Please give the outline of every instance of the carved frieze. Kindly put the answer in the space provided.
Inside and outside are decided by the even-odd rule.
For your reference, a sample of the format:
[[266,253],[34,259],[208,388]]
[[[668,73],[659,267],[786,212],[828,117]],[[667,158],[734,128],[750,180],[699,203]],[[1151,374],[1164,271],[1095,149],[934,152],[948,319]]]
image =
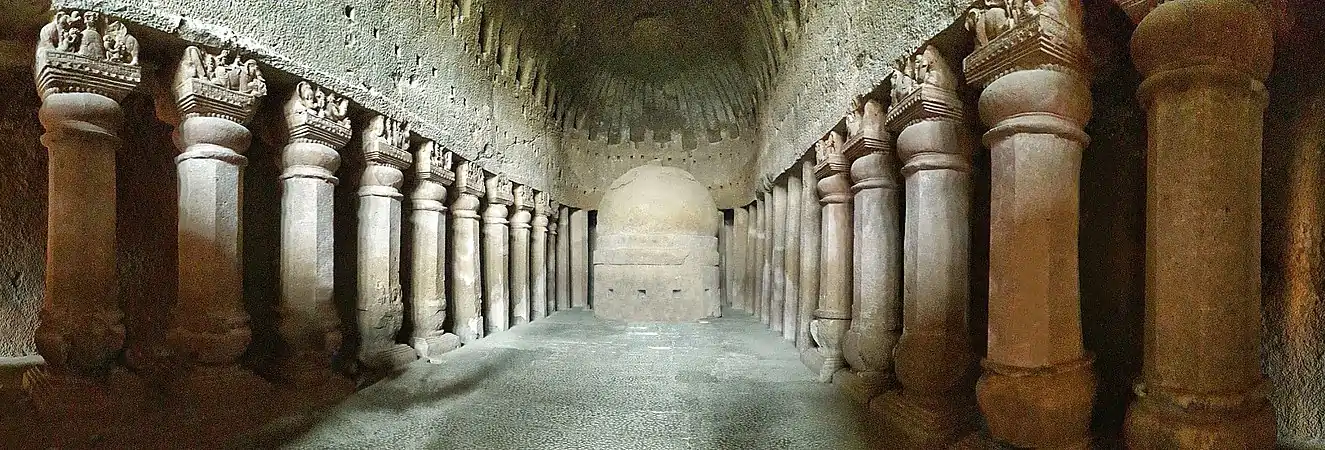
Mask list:
[[535,199],[535,195],[533,189],[528,186],[522,185],[514,186],[513,197],[513,204],[517,210],[534,211],[536,206]]
[[487,199],[489,203],[501,204],[509,206],[514,204],[514,200],[513,183],[509,180],[505,174],[497,173],[487,179],[486,184],[486,189]]
[[35,55],[35,70],[38,92],[42,97],[54,93],[83,92],[100,94],[120,102],[141,80],[141,70],[138,59],[139,50],[136,38],[128,33],[127,27],[121,21],[109,20],[99,12],[79,10],[60,10],[40,32]]
[[1084,74],[1089,62],[1086,56],[1084,39],[1079,29],[1074,25],[1080,21],[1080,12],[1069,7],[1072,0],[978,0],[967,13],[966,27],[975,35],[976,49],[964,59],[964,70],[969,83],[984,88],[1001,76],[1020,70],[1044,69],[1059,71],[1087,78]]
[[480,196],[485,195],[485,180],[483,171],[475,162],[462,160],[456,163],[455,175],[456,184],[461,194]]
[[408,123],[395,120],[379,114],[374,114],[369,120],[362,133],[363,155],[366,163],[371,164],[388,166],[403,170],[411,165],[413,161],[412,155],[407,151],[409,145],[410,129]]
[[892,102],[886,117],[887,130],[897,133],[908,126],[924,120],[962,120],[964,115],[962,102],[957,91],[958,84],[955,74],[941,53],[933,45],[926,45],[919,54],[913,55],[898,62],[898,66],[891,77],[892,87],[891,92]]
[[832,132],[821,140],[816,146],[816,161],[815,172],[817,177],[823,178],[840,173],[846,173],[850,171],[850,162],[844,154],[844,143],[841,134],[837,132]]
[[421,144],[416,152],[415,159],[416,175],[420,181],[426,181],[448,186],[452,185],[456,180],[456,174],[452,171],[454,154],[448,150],[438,147],[434,141],[426,141]]
[[320,143],[332,148],[341,148],[350,140],[351,134],[350,121],[348,117],[349,100],[305,81],[300,81],[284,109],[291,140],[295,143],[306,142]]
[[205,51],[194,45],[186,48],[175,74],[173,90],[179,110],[184,117],[220,117],[242,124],[251,119],[261,98],[267,94],[266,82],[256,61],[252,59],[243,59],[227,50]]

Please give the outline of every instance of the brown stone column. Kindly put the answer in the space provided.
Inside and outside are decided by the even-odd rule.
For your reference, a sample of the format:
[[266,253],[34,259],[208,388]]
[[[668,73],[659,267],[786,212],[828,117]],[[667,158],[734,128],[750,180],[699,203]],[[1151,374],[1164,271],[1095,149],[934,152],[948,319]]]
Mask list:
[[589,302],[588,279],[590,267],[589,260],[589,240],[588,211],[576,209],[571,214],[571,297],[572,307],[589,309]]
[[1085,447],[1090,444],[1089,427],[1095,388],[1090,356],[1083,349],[1078,286],[1078,200],[1081,153],[1089,137],[1081,130],[1091,115],[1088,77],[1080,71],[1087,66],[1081,29],[1081,1],[1069,0],[1033,14],[1020,10],[1006,11],[1000,7],[972,11],[969,24],[977,37],[976,50],[964,60],[967,81],[983,89],[979,107],[981,119],[991,128],[983,138],[991,153],[991,195],[989,335],[988,353],[977,389],[979,403],[994,439],[1020,447]]
[[341,161],[338,152],[350,139],[350,123],[347,117],[348,100],[306,82],[300,82],[285,107],[286,124],[291,135],[283,153],[280,278],[279,333],[285,347],[285,354],[279,370],[284,378],[301,388],[317,386],[338,378],[331,371],[332,358],[341,350],[340,321],[333,304],[332,297],[334,278],[333,190],[338,181],[334,174]]
[[968,338],[967,315],[969,285],[971,186],[971,154],[975,144],[966,124],[954,74],[941,54],[930,45],[919,54],[907,59],[902,71],[893,73],[893,102],[887,117],[888,128],[897,134],[897,149],[905,179],[906,207],[904,242],[904,328],[894,352],[894,368],[902,389],[886,393],[875,405],[883,411],[888,433],[912,448],[943,448],[973,429],[975,361]]
[[[125,117],[119,103],[142,80],[135,52],[130,59],[106,54],[99,44],[81,49],[65,38],[90,30],[95,33],[106,29],[105,21],[95,12],[61,10],[40,32],[36,50],[36,84],[43,103],[37,115],[46,131],[41,140],[49,153],[47,244],[44,299],[35,341],[50,377],[39,389],[29,388],[37,407],[43,414],[60,415],[59,410],[77,409],[68,415],[95,414],[117,398],[96,383],[112,371],[124,344],[125,332],[118,300],[116,261],[116,153],[122,146],[119,133]],[[89,13],[92,21],[78,20]]]
[[455,168],[456,184],[456,194],[451,206],[452,222],[451,263],[452,271],[450,296],[454,315],[455,333],[463,344],[472,343],[484,336],[482,273],[480,262],[480,197],[485,194],[485,182],[482,169],[472,162],[460,161]]
[[772,185],[766,177],[762,182],[759,203],[760,221],[759,239],[760,243],[759,258],[759,296],[757,300],[756,309],[761,322],[765,325],[769,325],[772,291],[772,243],[774,235],[772,228]]
[[750,249],[748,267],[748,281],[750,294],[747,302],[749,306],[748,311],[753,317],[758,318],[761,305],[763,259],[762,255],[763,245],[762,235],[764,223],[764,219],[761,200],[762,192],[756,194],[756,200],[749,206],[751,218]]
[[769,262],[771,268],[769,272],[770,280],[768,284],[771,290],[769,296],[768,322],[771,329],[779,334],[782,330],[783,322],[786,283],[785,261],[786,245],[787,189],[784,183],[773,182],[771,197],[772,201],[770,230],[772,230],[771,247]]
[[844,357],[852,371],[842,371],[836,379],[855,400],[866,403],[893,384],[892,351],[901,332],[901,246],[902,240],[899,177],[890,135],[884,129],[884,106],[876,99],[870,99],[859,104],[848,120],[849,131],[852,135],[845,145],[844,155],[851,163],[853,230],[851,326],[842,344]]
[[[249,318],[243,303],[243,276],[240,250],[241,184],[243,167],[248,162],[242,154],[250,146],[251,134],[244,124],[251,119],[261,99],[268,90],[256,63],[202,51],[197,47],[187,47],[179,64],[171,86],[179,115],[175,141],[181,153],[176,159],[179,179],[178,240],[178,298],[173,308],[168,342],[178,360],[189,372],[176,380],[172,390],[205,402],[216,402],[264,387],[265,382],[239,365],[239,359],[251,341]],[[216,71],[239,70],[247,82],[216,77]],[[206,66],[203,60],[212,60],[214,65]]]
[[1268,96],[1264,84],[1273,62],[1273,39],[1269,22],[1253,4],[1235,0],[1180,0],[1160,4],[1142,18],[1132,39],[1132,57],[1145,79],[1137,93],[1148,114],[1145,354],[1143,371],[1126,424],[1127,446],[1140,449],[1269,448],[1275,444],[1275,415],[1266,397],[1272,388],[1261,372],[1259,353],[1261,324],[1261,180],[1262,122]]
[[521,185],[515,188],[514,202],[510,218],[509,261],[509,282],[511,317],[511,326],[526,324],[530,321],[532,309],[531,301],[530,270],[531,221],[533,220],[534,196],[532,189],[527,186]]
[[733,309],[744,311],[747,293],[745,284],[745,273],[746,257],[748,249],[749,213],[745,208],[734,208],[732,226],[729,257],[727,261],[728,285],[730,302]]
[[547,310],[549,315],[553,312],[560,310],[556,294],[562,289],[557,276],[561,268],[559,254],[561,243],[560,213],[561,205],[554,201],[550,201],[548,208],[548,232],[547,255],[547,264],[545,268],[547,275]]
[[567,206],[563,205],[558,208],[558,223],[557,228],[558,234],[556,268],[556,302],[558,311],[571,309],[571,290],[570,273],[571,263],[570,247],[572,238],[570,223],[571,209]]
[[812,368],[817,369],[821,383],[831,381],[835,372],[845,366],[842,351],[842,343],[851,324],[852,304],[852,278],[853,230],[851,180],[849,174],[849,162],[843,154],[844,142],[840,133],[833,132],[828,142],[818,148],[816,171],[819,200],[822,205],[819,304],[814,313],[815,320],[810,324],[811,336],[817,345],[819,358]]
[[534,205],[530,243],[529,269],[530,279],[530,298],[532,319],[537,320],[546,317],[549,313],[548,283],[549,275],[548,255],[549,227],[551,223],[548,216],[551,212],[550,196],[545,192],[538,192],[534,197]]
[[802,188],[800,166],[793,166],[789,171],[786,186],[787,194],[785,224],[784,282],[784,301],[781,330],[785,341],[795,342],[797,332],[797,321],[800,305],[800,277],[801,269],[800,265],[801,243],[800,232],[801,228]]
[[802,206],[801,217],[801,241],[799,295],[800,299],[797,321],[797,333],[796,342],[798,349],[804,352],[814,345],[809,333],[810,324],[814,316],[814,311],[818,308],[820,275],[820,253],[821,245],[820,224],[822,216],[817,189],[818,178],[815,173],[815,162],[808,157],[798,164],[802,179],[801,202]]
[[415,156],[415,173],[417,182],[410,198],[410,220],[412,227],[411,266],[412,270],[410,312],[412,323],[411,344],[418,356],[434,363],[443,354],[458,347],[460,343],[457,335],[446,332],[444,328],[447,314],[447,236],[446,211],[447,187],[455,182],[455,174],[451,171],[453,156],[450,152],[440,149],[431,141],[427,141],[418,147]]
[[396,342],[396,337],[403,325],[404,313],[400,275],[400,248],[403,196],[399,189],[404,179],[404,170],[413,164],[413,157],[408,151],[410,133],[407,124],[379,115],[372,115],[361,135],[362,157],[366,164],[360,180],[358,209],[357,248],[358,281],[357,318],[359,340],[358,359],[366,368],[377,371],[395,369],[418,358],[413,348]]
[[513,185],[503,174],[495,174],[486,179],[486,206],[482,215],[482,252],[481,263],[483,278],[483,295],[485,310],[485,334],[489,335],[509,329],[511,312],[510,308],[509,267],[509,244],[510,236],[508,214],[510,207],[513,203]]

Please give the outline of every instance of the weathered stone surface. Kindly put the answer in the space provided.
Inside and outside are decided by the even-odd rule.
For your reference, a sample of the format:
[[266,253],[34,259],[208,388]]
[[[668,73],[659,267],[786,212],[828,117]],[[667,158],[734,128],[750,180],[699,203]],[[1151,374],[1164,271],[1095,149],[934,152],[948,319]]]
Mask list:
[[718,275],[717,208],[707,190],[682,169],[651,164],[633,169],[616,182],[598,207],[598,237],[593,259],[594,293],[594,309],[600,317],[617,320],[638,321],[682,322],[720,315]]

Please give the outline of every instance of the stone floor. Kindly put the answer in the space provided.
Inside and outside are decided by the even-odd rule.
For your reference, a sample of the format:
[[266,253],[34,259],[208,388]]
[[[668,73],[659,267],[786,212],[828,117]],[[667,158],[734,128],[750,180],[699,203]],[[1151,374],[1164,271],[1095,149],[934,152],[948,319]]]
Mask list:
[[729,312],[728,317],[689,324],[618,324],[599,320],[587,311],[564,311],[542,320],[495,335],[449,354],[438,366],[419,362],[400,375],[367,388],[326,413],[282,421],[243,439],[240,446],[267,446],[278,443],[297,448],[583,449],[858,449],[888,447],[874,441],[859,409],[830,385],[815,383],[791,346],[745,314]]

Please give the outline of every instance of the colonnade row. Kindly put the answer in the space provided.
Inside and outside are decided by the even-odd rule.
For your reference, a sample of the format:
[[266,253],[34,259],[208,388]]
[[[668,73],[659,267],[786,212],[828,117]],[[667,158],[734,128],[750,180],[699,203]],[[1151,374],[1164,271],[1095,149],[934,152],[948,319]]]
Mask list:
[[[1040,2],[990,2],[967,13],[975,50],[962,61],[965,82],[980,92],[978,109],[962,104],[958,75],[936,47],[927,45],[899,63],[886,94],[862,98],[838,128],[816,144],[813,155],[779,176],[765,178],[753,204],[735,211],[726,275],[736,307],[751,313],[802,350],[802,359],[824,382],[833,381],[868,407],[907,448],[937,448],[967,437],[983,422],[993,440],[1019,447],[1087,448],[1097,379],[1092,355],[1083,347],[1078,272],[1079,171],[1092,107],[1080,0]],[[1135,448],[1270,448],[1275,440],[1275,419],[1259,364],[1261,129],[1273,43],[1267,21],[1252,5],[1236,0],[1178,0],[1165,2],[1119,1],[1138,24],[1131,43],[1133,60],[1145,77],[1138,94],[1148,114],[1145,343],[1143,369],[1124,425],[1127,444]],[[968,326],[972,196],[972,153],[981,142],[990,152],[988,351],[981,360],[973,353]],[[977,115],[987,131],[979,141],[972,132]]]
[[[549,194],[513,182],[412,133],[408,123],[369,111],[358,112],[352,125],[349,99],[302,79],[284,103],[277,123],[287,141],[280,155],[280,223],[277,377],[298,388],[339,384],[332,359],[355,361],[364,370],[387,370],[421,357],[431,360],[460,345],[547,316],[548,312],[587,304],[587,263],[572,258],[587,258],[587,213],[557,204]],[[123,23],[94,11],[60,10],[41,31],[35,55],[35,79],[42,104],[38,115],[46,131],[41,140],[49,152],[49,206],[45,293],[36,342],[50,376],[32,392],[37,404],[58,407],[95,402],[86,397],[114,368],[125,343],[124,315],[117,297],[116,214],[116,199],[116,156],[126,118],[120,102],[144,80],[137,42]],[[174,72],[160,77],[173,108],[160,117],[175,126],[178,180],[178,297],[171,313],[167,345],[182,370],[175,391],[211,397],[231,395],[223,386],[263,382],[239,363],[254,334],[244,307],[241,232],[242,179],[251,135],[248,126],[269,90],[260,64],[227,51],[190,46],[174,61],[156,61]],[[334,274],[333,210],[338,168],[346,151],[365,164],[357,185],[356,317],[343,326],[332,299]],[[406,342],[396,340],[407,320],[412,331]],[[357,132],[361,149],[345,148]],[[411,242],[402,247],[402,232],[408,230]],[[402,260],[409,262],[410,273],[402,274]],[[343,334],[354,339],[342,346]]]

